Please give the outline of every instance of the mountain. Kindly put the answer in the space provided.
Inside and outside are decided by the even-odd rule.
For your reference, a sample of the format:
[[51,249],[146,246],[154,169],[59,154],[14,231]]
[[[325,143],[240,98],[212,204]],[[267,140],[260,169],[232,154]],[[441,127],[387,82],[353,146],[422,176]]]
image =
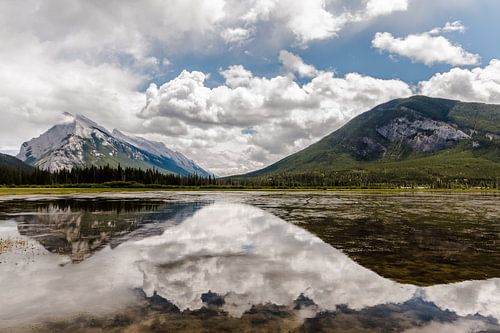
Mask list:
[[[209,176],[213,176],[213,174],[206,171],[185,156],[179,152],[170,149],[160,142],[151,141],[137,136],[127,135],[114,128],[112,133],[114,137],[153,155],[158,156],[167,161],[172,161],[176,164],[171,168],[179,168],[189,174],[196,174],[208,177]],[[180,174],[183,174],[181,170]]]
[[28,164],[46,170],[54,171],[76,167],[84,167],[92,165],[99,166],[109,165],[113,167],[121,166],[145,169],[155,168],[165,173],[171,173],[185,176],[197,174],[206,177],[213,175],[204,170],[194,162],[178,152],[168,149],[163,143],[151,141],[138,137],[127,135],[117,130],[111,132],[89,119],[81,115],[75,115],[66,114],[67,121],[54,126],[40,136],[22,144],[18,158]]
[[17,170],[26,171],[30,171],[34,168],[15,157],[8,155],[0,153],[0,169]]
[[408,177],[432,176],[483,178],[494,179],[500,177],[500,105],[492,105],[477,103],[467,103],[451,100],[432,98],[421,96],[414,96],[409,98],[392,100],[356,117],[341,128],[316,143],[261,170],[247,174],[246,177],[266,176],[274,174],[321,172],[327,171],[344,172],[356,170],[362,172],[382,173],[396,177]]

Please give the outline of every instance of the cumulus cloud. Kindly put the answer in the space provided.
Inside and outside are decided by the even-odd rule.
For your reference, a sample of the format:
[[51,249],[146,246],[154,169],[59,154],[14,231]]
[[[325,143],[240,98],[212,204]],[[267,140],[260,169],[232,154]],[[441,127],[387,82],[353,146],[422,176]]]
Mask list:
[[291,37],[301,44],[305,45],[310,42],[334,37],[346,24],[367,20],[399,11],[407,10],[409,0],[374,0],[336,1],[314,0],[305,1],[297,0],[214,0],[207,1],[189,0],[146,0],[139,3],[131,0],[110,0],[104,3],[94,0],[85,1],[77,0],[49,2],[38,0],[27,0],[22,3],[8,2],[1,5],[3,14],[2,21],[19,31],[28,31],[41,40],[59,41],[54,46],[68,50],[83,50],[104,56],[111,51],[126,54],[139,61],[148,57],[150,52],[162,45],[168,45],[170,51],[176,49],[186,52],[204,45],[209,50],[220,40],[226,43],[239,43],[250,40],[259,28],[271,34],[280,35],[286,38]]
[[[303,85],[296,83],[293,76],[287,75],[268,78],[256,76],[240,64],[222,70],[221,74],[225,79],[224,84],[211,88],[206,85],[207,75],[201,72],[183,71],[175,78],[158,87],[152,84],[146,93],[147,101],[138,116],[143,119],[144,132],[159,136],[182,151],[189,151],[191,157],[198,161],[204,161],[204,166],[221,175],[246,172],[262,167],[302,148],[334,130],[355,116],[378,104],[393,98],[411,95],[412,91],[406,83],[398,80],[383,80],[352,73],[337,78],[332,71],[306,71],[307,75],[315,77]],[[297,56],[287,52],[286,56],[294,60],[290,66],[297,71],[304,66],[309,69],[315,68],[306,64]],[[183,138],[176,136],[178,129],[182,128]]]
[[103,3],[95,0],[85,1],[78,0],[56,1],[27,0],[21,3],[13,2],[3,2],[0,6],[3,25],[7,31],[16,34],[29,34],[42,43],[49,43],[55,55],[59,53],[67,57],[82,57],[86,60],[102,60],[116,55],[127,56],[138,62],[148,59],[154,49],[167,43],[171,49],[178,48],[183,49],[212,42],[210,36],[218,34],[217,25],[226,18],[225,0],[202,1],[192,0],[170,0],[166,2],[157,0],[131,1],[110,0]]
[[250,82],[253,77],[253,73],[246,69],[241,65],[234,65],[225,70],[220,71],[220,74],[224,77],[226,85],[232,88],[235,88],[239,86],[249,86]]
[[299,1],[291,2],[292,6],[287,6],[287,8],[282,8],[288,16],[287,26],[294,34],[300,42],[305,43],[315,40],[320,40],[329,38],[335,35],[347,21],[346,16],[335,16],[325,8],[325,2],[321,0],[314,0],[310,1]]
[[298,74],[301,77],[313,77],[319,74],[319,72],[313,65],[305,64],[303,60],[299,57],[290,52],[285,50],[281,50],[279,56],[279,58],[285,69]]
[[[0,2],[0,19],[2,23],[0,52],[2,63],[0,94],[4,123],[22,123],[23,138],[2,127],[2,147],[11,148],[55,121],[60,108],[71,112],[86,112],[97,121],[105,123],[120,113],[129,114],[143,85],[170,70],[176,55],[225,52],[228,44],[241,45],[256,39],[259,44],[269,39],[268,47],[280,47],[270,52],[278,52],[282,47],[295,42],[305,46],[310,42],[333,37],[348,22],[354,22],[354,14],[373,10],[373,5],[368,10],[365,0],[348,1],[300,0],[212,0],[208,1],[188,0],[147,0],[139,2],[130,0],[88,1],[77,0],[59,1],[26,0],[21,2],[7,1]],[[386,11],[374,15],[390,14]]]
[[[281,51],[279,57],[285,73],[269,77],[256,75],[242,65],[229,66],[219,72],[225,82],[215,86],[207,71],[181,70],[175,62],[186,53],[197,57],[227,54],[228,48],[259,46],[270,48],[268,54],[295,47],[306,47],[312,43],[339,36],[348,25],[362,24],[387,15],[408,10],[410,0],[309,0],[209,0],[146,0],[139,3],[131,0],[87,1],[76,0],[56,1],[27,0],[22,2],[8,1],[0,2],[0,18],[2,22],[0,52],[0,129],[1,149],[11,151],[23,141],[37,135],[59,120],[61,111],[82,113],[109,128],[115,127],[161,141],[193,158],[203,166],[219,174],[241,173],[262,167],[302,148],[334,130],[355,116],[388,99],[412,95],[412,88],[401,80],[382,80],[353,72],[337,78],[333,72],[317,69],[289,51]],[[492,62],[488,67],[468,70],[453,70],[421,83],[419,89],[423,92],[451,97],[462,89],[461,99],[497,101],[497,64]],[[430,47],[430,59],[420,54],[415,57],[416,61],[459,63],[477,63],[480,59],[440,36],[427,33],[420,48]],[[462,31],[460,22],[452,22],[439,29],[440,33]],[[390,36],[404,50],[409,38],[398,39]],[[175,69],[180,73],[170,80],[161,79],[169,76]],[[444,60],[436,60],[437,55],[445,54]],[[152,84],[143,92],[150,82],[166,82],[162,84]],[[465,87],[453,87],[461,81]],[[302,79],[299,83],[291,73]]]
[[[209,0],[146,0],[139,3],[131,0],[87,1],[76,0],[56,1],[27,0],[0,2],[0,18],[2,22],[0,52],[0,149],[12,151],[23,141],[39,134],[58,121],[63,111],[82,113],[109,128],[114,127],[166,143],[170,147],[181,151],[205,167],[219,174],[232,174],[255,170],[303,148],[339,127],[355,116],[382,102],[412,94],[411,86],[399,80],[383,80],[352,72],[337,78],[333,72],[317,69],[289,51],[281,51],[279,56],[285,74],[266,77],[257,75],[242,65],[229,66],[219,72],[225,82],[216,86],[206,71],[180,70],[175,61],[185,54],[202,55],[225,55],[229,48],[265,45],[274,55],[284,48],[305,47],[314,42],[333,38],[349,25],[362,24],[383,16],[408,10],[409,0],[309,0]],[[454,69],[447,73],[438,74],[419,85],[420,93],[470,100],[498,102],[498,63],[493,61],[488,67],[466,70]],[[398,54],[406,49],[413,50],[406,56],[415,56],[416,61],[460,63],[477,63],[479,58],[436,34],[415,35],[421,49],[430,48],[429,56],[422,55],[408,46],[409,38],[379,35],[399,47],[387,51]],[[439,29],[439,33],[464,31],[460,22],[452,22]],[[169,76],[173,69],[180,73],[169,81],[157,78]],[[151,85],[143,92],[150,82],[165,82]],[[299,83],[291,73],[302,79]]]
[[452,65],[475,65],[479,63],[480,59],[479,55],[467,52],[459,45],[451,42],[443,36],[435,36],[429,33],[415,34],[409,35],[403,38],[394,37],[390,32],[378,32],[372,41],[372,46],[382,51],[410,58],[413,62],[421,62],[429,66],[438,63],[444,63]]
[[[164,142],[170,147],[181,151],[205,167],[221,175],[245,172],[262,167],[304,147],[340,126],[354,116],[387,99],[409,95],[411,91],[407,84],[397,80],[379,80],[353,73],[339,79],[331,72],[321,72],[288,51],[280,54],[285,69],[311,81],[305,84],[296,83],[292,74],[268,77],[256,76],[242,65],[231,66],[221,71],[225,83],[211,88],[207,82],[210,74],[199,71],[183,71],[176,77],[159,86],[152,83],[145,93],[139,92],[141,85],[150,80],[152,72],[172,66],[167,55],[151,53],[153,39],[175,48],[178,39],[185,38],[184,48],[200,37],[204,46],[226,30],[226,43],[244,42],[248,35],[242,30],[238,30],[234,20],[226,22],[228,12],[238,10],[238,5],[230,6],[224,1],[208,2],[200,6],[173,0],[164,23],[165,10],[160,3],[149,2],[143,12],[133,5],[119,7],[111,0],[98,13],[90,3],[66,2],[60,4],[57,16],[48,2],[38,3],[33,0],[29,4],[38,10],[25,11],[26,19],[20,20],[17,6],[2,2],[0,12],[7,28],[0,32],[2,42],[0,56],[0,106],[3,112],[0,127],[3,149],[10,149],[39,134],[58,121],[62,111],[82,113],[109,128],[115,127]],[[241,14],[236,21],[243,20],[246,25],[243,29],[252,33],[260,21],[284,23],[288,32],[301,43],[329,36],[335,29],[327,23],[320,28],[308,29],[316,14],[327,21],[336,19],[323,2],[274,2],[256,1],[251,9],[240,6]],[[96,17],[92,23],[82,17]],[[73,22],[67,28],[65,22]],[[307,18],[299,17],[304,12]]]
[[143,94],[139,91],[144,83],[171,65],[169,58],[161,50],[162,45],[167,43],[173,50],[178,45],[198,45],[199,40],[209,42],[215,26],[225,15],[224,0],[217,0],[204,2],[179,0],[171,0],[167,7],[163,1],[150,0],[139,3],[132,1],[108,1],[104,3],[93,1],[52,1],[29,0],[21,2],[0,2],[0,18],[2,22],[0,52],[0,104],[1,111],[0,136],[2,150],[12,152],[12,148],[45,130],[59,120],[61,112],[83,113],[108,127],[116,126],[132,132],[136,123],[135,114],[143,102]]
[[253,29],[247,29],[239,27],[240,28],[228,28],[221,32],[221,35],[225,42],[229,44],[240,43],[242,43],[248,41],[252,36],[254,32]]
[[408,9],[409,1],[407,0],[369,0],[366,5],[366,15],[369,17],[373,17],[387,15],[399,11],[405,11]]
[[[146,91],[147,100],[140,113],[142,131],[152,138],[163,141],[182,151],[189,151],[191,156],[208,168],[221,175],[242,173],[262,167],[309,145],[342,125],[354,117],[378,104],[394,98],[404,97],[417,93],[431,96],[477,102],[500,103],[500,60],[492,60],[488,66],[469,69],[453,68],[448,72],[435,75],[427,81],[421,81],[414,92],[408,84],[398,80],[383,80],[355,73],[349,73],[342,77],[337,77],[330,71],[315,70],[309,81],[303,84],[297,83],[293,76],[285,74],[268,78],[255,75],[242,65],[232,66],[219,72],[225,81],[220,86],[212,87],[207,86],[207,73],[183,71],[175,78],[158,87],[154,84]],[[302,65],[309,66],[297,55],[287,52],[297,66],[289,65],[287,69],[297,71]]]
[[44,45],[30,38],[18,38],[16,40],[5,38],[3,46],[9,45],[0,54],[0,108],[1,112],[0,131],[1,145],[19,148],[22,141],[38,135],[59,120],[63,112],[81,113],[108,125],[125,126],[130,122],[143,99],[142,95],[137,89],[144,77],[110,64],[91,65],[79,60],[61,61],[54,59]]
[[465,101],[491,103],[500,104],[500,60],[494,58],[487,66],[470,69],[453,68],[448,72],[436,74],[427,81],[420,82],[419,87],[420,93],[426,95],[460,100]]
[[461,21],[456,21],[452,22],[447,22],[444,27],[440,27],[432,29],[429,33],[434,35],[444,33],[457,32],[464,33],[466,29],[466,28],[462,23]]
[[[374,18],[391,14],[395,12],[407,10],[409,0],[374,0],[336,1],[314,0],[305,1],[295,0],[254,0],[252,1],[237,1],[230,1],[231,5],[226,7],[236,8],[229,17],[239,17],[234,23],[239,24],[239,28],[229,30],[241,35],[251,27],[254,31],[261,23],[271,23],[272,29],[272,34],[291,35],[299,45],[306,46],[309,42],[328,39],[336,36],[347,24],[370,20]],[[227,42],[228,38],[228,31],[224,31],[222,36]],[[238,37],[235,42],[240,42]]]

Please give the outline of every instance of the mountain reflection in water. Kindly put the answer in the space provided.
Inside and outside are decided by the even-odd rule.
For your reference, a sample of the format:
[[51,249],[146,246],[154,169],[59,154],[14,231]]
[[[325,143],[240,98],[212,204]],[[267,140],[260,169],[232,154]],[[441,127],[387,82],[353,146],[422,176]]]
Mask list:
[[[397,312],[403,309],[417,309],[428,303],[437,315],[429,316],[428,325],[438,331],[447,325],[452,328],[465,327],[468,331],[483,330],[495,327],[500,317],[500,279],[464,282],[423,288],[386,279],[359,265],[344,254],[303,229],[255,207],[241,204],[218,202],[211,205],[193,204],[174,206],[165,203],[138,210],[124,211],[110,219],[101,209],[82,211],[69,206],[49,204],[38,210],[36,214],[14,213],[0,223],[0,237],[24,244],[5,247],[0,255],[0,326],[13,326],[23,323],[70,316],[83,312],[98,314],[110,313],[137,302],[137,288],[142,288],[147,296],[160,295],[182,310],[202,308],[206,304],[207,292],[220,298],[219,307],[233,316],[240,317],[259,304],[275,304],[293,307],[301,297],[306,301],[300,316],[307,317],[321,315],[321,311],[339,311],[339,305],[360,312],[391,304],[384,312]],[[153,228],[155,232],[144,232],[135,238],[133,234],[150,223],[162,224],[168,222],[168,227]],[[62,265],[70,258],[79,261],[92,251],[95,242],[100,251],[75,265]],[[125,227],[115,227],[124,221],[134,221],[134,225],[125,223]],[[95,225],[98,231],[89,233]],[[103,246],[107,241],[114,246]]]
[[123,242],[133,238],[141,238],[162,233],[167,225],[180,222],[184,219],[193,215],[195,211],[202,207],[204,203],[173,203],[113,200],[97,201],[60,200],[55,202],[41,203],[35,204],[30,213],[21,213],[15,214],[15,219],[18,224],[19,233],[39,242],[50,252],[68,255],[73,263],[80,262],[109,243],[112,249]]

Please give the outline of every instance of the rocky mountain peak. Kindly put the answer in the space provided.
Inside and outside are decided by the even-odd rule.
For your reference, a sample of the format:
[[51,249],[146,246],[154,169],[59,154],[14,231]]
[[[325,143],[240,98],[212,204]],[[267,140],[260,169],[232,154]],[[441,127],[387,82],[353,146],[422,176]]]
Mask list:
[[156,168],[163,172],[184,175],[196,174],[204,176],[212,175],[181,154],[166,147],[163,143],[151,141],[146,139],[125,134],[116,129],[111,133],[104,127],[83,115],[79,114],[75,115],[64,113],[64,120],[51,128],[40,136],[22,144],[18,158],[31,165],[47,170],[54,171],[76,167],[83,167],[91,165],[129,166],[145,169]]

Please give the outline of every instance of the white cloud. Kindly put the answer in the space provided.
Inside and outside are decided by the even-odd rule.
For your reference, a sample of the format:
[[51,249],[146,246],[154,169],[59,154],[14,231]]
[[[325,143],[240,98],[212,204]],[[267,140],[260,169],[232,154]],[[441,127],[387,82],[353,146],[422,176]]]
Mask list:
[[[307,1],[293,0],[248,0],[242,1],[228,0],[229,8],[232,8],[231,14],[228,15],[228,21],[232,23],[231,31],[237,32],[241,32],[250,30],[255,32],[261,28],[265,38],[275,38],[282,40],[296,41],[300,45],[305,46],[312,41],[328,39],[334,37],[343,27],[348,21],[348,11],[344,8],[334,12],[327,7],[329,1],[321,0],[311,0]],[[222,37],[227,40],[227,30],[222,33]],[[356,0],[356,2],[362,2],[362,0]]]
[[223,31],[222,31],[221,35],[225,42],[229,44],[241,43],[246,42],[251,38],[254,32],[253,29],[245,29],[240,27],[238,28],[228,28]]
[[217,0],[200,3],[195,0],[170,0],[168,6],[162,1],[150,0],[142,2],[109,0],[105,2],[71,0],[67,1],[52,1],[28,0],[21,2],[0,2],[0,18],[2,25],[0,36],[0,105],[1,112],[0,138],[2,149],[10,151],[12,146],[19,146],[23,141],[39,134],[57,121],[61,112],[83,113],[108,127],[116,126],[132,132],[136,123],[135,114],[143,102],[143,94],[139,92],[140,87],[153,76],[171,65],[166,55],[161,52],[157,55],[155,50],[166,44],[173,49],[178,45],[198,45],[203,41],[210,42],[209,34],[214,34],[213,30],[217,23],[225,17],[224,0]]
[[131,0],[109,0],[104,3],[96,0],[79,0],[57,1],[27,0],[22,2],[4,2],[0,4],[0,16],[3,27],[16,33],[26,33],[31,34],[41,41],[51,42],[55,53],[61,52],[68,56],[77,56],[109,58],[117,53],[129,56],[140,62],[150,57],[152,52],[162,50],[167,53],[198,52],[213,52],[214,49],[224,47],[226,43],[240,44],[249,40],[260,31],[260,36],[264,39],[270,36],[288,42],[295,41],[304,46],[313,41],[332,38],[348,23],[363,21],[407,9],[408,0],[334,0],[212,0],[208,1],[190,0],[146,0],[139,2]]
[[470,53],[466,51],[458,44],[454,44],[442,36],[434,36],[429,33],[415,34],[409,35],[404,38],[396,38],[391,33],[385,32],[378,32],[372,41],[372,47],[391,53],[410,58],[415,62],[421,62],[429,66],[438,63],[444,63],[452,65],[474,65],[479,63],[480,59],[479,55]]
[[253,170],[299,149],[330,132],[354,116],[387,99],[412,94],[409,85],[397,80],[380,80],[354,73],[338,78],[331,72],[320,72],[291,53],[281,53],[284,68],[312,81],[301,85],[290,75],[280,75],[268,78],[257,76],[242,66],[232,66],[220,72],[226,82],[216,87],[209,86],[207,72],[183,71],[175,78],[160,86],[151,85],[145,94],[141,92],[145,84],[166,75],[178,65],[174,62],[184,54],[224,54],[228,48],[250,43],[267,46],[273,54],[291,45],[307,47],[310,43],[335,37],[346,25],[369,21],[378,17],[407,9],[408,0],[381,1],[313,0],[209,0],[145,0],[140,2],[129,0],[54,0],[0,1],[0,108],[1,112],[0,131],[1,149],[9,150],[53,125],[64,111],[82,113],[109,128],[116,127],[128,132],[145,134],[185,153],[204,166],[222,174]]
[[42,43],[50,44],[54,55],[63,55],[67,57],[82,57],[88,60],[104,59],[117,54],[129,56],[138,61],[149,58],[154,48],[168,43],[169,49],[197,47],[212,41],[211,35],[217,35],[217,25],[226,18],[225,0],[198,1],[194,0],[170,0],[166,2],[158,0],[147,0],[139,2],[128,0],[110,0],[103,3],[95,0],[83,1],[79,0],[55,1],[28,0],[21,2],[1,2],[0,7],[1,19],[7,32],[17,34],[29,34]]
[[366,15],[369,17],[374,17],[386,15],[399,11],[405,11],[408,9],[409,1],[407,0],[368,0],[366,7]]
[[347,21],[343,15],[335,16],[325,8],[325,2],[322,0],[311,0],[309,1],[296,1],[290,2],[290,4],[281,8],[289,17],[288,18],[287,27],[291,30],[301,43],[306,43],[310,41],[326,39],[336,35],[337,33]]
[[310,78],[318,75],[319,71],[313,66],[308,64],[305,64],[301,58],[294,54],[285,50],[281,50],[279,54],[279,58],[285,69],[298,74],[301,77],[305,78],[309,77]]
[[461,21],[455,21],[453,22],[446,22],[445,26],[432,29],[429,33],[435,35],[443,33],[458,32],[463,33],[466,31],[466,27],[463,25]]
[[471,69],[452,68],[449,72],[436,74],[427,81],[420,82],[419,87],[420,93],[425,95],[446,98],[475,102],[480,102],[500,104],[500,60],[494,59],[484,68],[479,67]]
[[[226,7],[237,8],[227,17],[239,17],[234,23],[240,23],[239,30],[232,29],[241,33],[250,27],[254,30],[264,23],[271,23],[272,31],[266,35],[276,35],[285,36],[291,33],[298,45],[305,46],[311,42],[328,39],[336,36],[347,24],[370,20],[374,18],[391,14],[395,12],[407,10],[409,0],[361,0],[349,1],[343,0],[339,1],[313,0],[304,1],[300,0],[255,0],[251,1],[230,1],[231,5]],[[227,41],[227,30],[221,35]]]
[[[239,64],[220,71],[225,80],[224,84],[214,87],[207,87],[207,75],[201,72],[184,71],[177,77],[158,87],[152,85],[146,94],[148,100],[140,114],[142,121],[142,131],[152,138],[163,141],[182,151],[189,151],[192,157],[206,167],[221,175],[242,173],[260,168],[301,149],[323,137],[354,117],[378,104],[396,98],[412,95],[413,91],[408,84],[398,80],[383,80],[351,72],[343,77],[336,77],[333,72],[317,70],[309,82],[301,85],[290,75],[280,75],[269,78],[257,76]],[[421,81],[416,92],[431,96],[479,102],[500,103],[500,60],[494,60],[484,68],[463,69],[455,68],[446,73],[435,75],[427,81]],[[290,53],[290,57],[300,66],[288,66],[295,71],[303,65],[309,66],[299,57]]]
[[18,36],[17,40],[2,39],[8,46],[0,54],[0,119],[0,137],[2,145],[19,147],[21,142],[39,134],[59,120],[62,112],[66,111],[85,114],[107,125],[123,126],[128,124],[142,101],[142,94],[136,91],[144,77],[110,64],[90,65],[80,60],[63,60],[54,59],[45,45],[29,37],[24,39]]
[[226,85],[231,88],[235,88],[241,86],[249,86],[253,76],[252,72],[246,69],[241,65],[234,65],[225,70],[220,71],[220,74],[224,77]]
[[[241,65],[230,67],[220,73],[226,80],[223,85],[212,88],[207,87],[205,73],[183,71],[179,76],[159,87],[152,85],[147,91],[147,102],[140,114],[145,133],[154,133],[181,151],[188,151],[196,161],[204,161],[203,166],[221,175],[240,173],[260,168],[308,145],[334,130],[355,116],[378,104],[394,98],[411,95],[412,91],[406,83],[398,80],[383,80],[352,73],[336,78],[332,72],[316,72],[311,81],[303,85],[298,84],[290,75],[268,78],[255,76]],[[307,65],[298,57],[289,53],[303,65]],[[178,136],[179,131],[183,133],[182,137]]]
[[[130,0],[88,1],[75,0],[55,1],[27,0],[0,2],[0,41],[0,131],[1,149],[10,151],[23,141],[39,134],[57,121],[61,112],[82,113],[109,128],[117,127],[128,132],[142,134],[183,152],[207,168],[219,174],[231,174],[253,170],[275,161],[306,146],[334,130],[355,116],[389,99],[411,95],[412,91],[408,84],[398,80],[381,80],[353,72],[337,78],[332,71],[320,71],[288,51],[280,51],[280,59],[286,74],[269,77],[257,76],[242,65],[231,66],[220,71],[225,83],[214,87],[204,71],[183,71],[175,78],[159,86],[152,84],[144,94],[140,92],[146,83],[176,68],[175,59],[181,54],[224,54],[228,48],[249,44],[268,47],[274,53],[291,45],[307,47],[310,43],[335,37],[348,25],[366,23],[373,19],[408,9],[409,0],[309,0],[209,0],[147,0],[139,2]],[[492,62],[488,67],[468,70],[455,69],[447,73],[439,74],[419,86],[420,92],[447,97],[494,102],[499,100],[498,63]],[[428,47],[427,38],[433,42],[429,58],[416,55],[416,60],[435,63],[437,55],[472,63],[479,59],[441,37],[427,34],[420,48]],[[461,30],[460,22],[452,22],[439,29],[441,33]],[[311,80],[304,84],[298,83],[290,73]],[[391,34],[392,40],[406,44],[408,39],[396,39]]]

